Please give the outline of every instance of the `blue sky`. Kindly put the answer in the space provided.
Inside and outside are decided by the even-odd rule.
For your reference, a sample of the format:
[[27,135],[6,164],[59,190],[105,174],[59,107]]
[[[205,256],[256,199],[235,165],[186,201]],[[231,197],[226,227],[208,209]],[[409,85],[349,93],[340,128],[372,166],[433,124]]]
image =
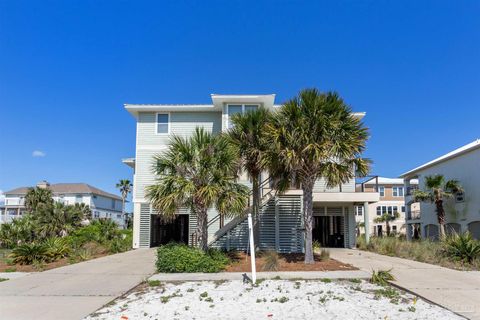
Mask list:
[[0,8],[0,191],[31,184],[43,179],[53,182],[85,182],[115,193],[115,183],[122,178],[131,178],[131,170],[120,162],[121,158],[135,155],[135,121],[123,108],[123,103],[210,103],[210,93],[276,93],[279,104],[307,86],[324,90],[335,90],[357,111],[367,111],[365,121],[372,131],[366,155],[374,160],[372,174],[394,176],[480,137],[480,18],[480,1],[253,1],[41,1],[1,0]]

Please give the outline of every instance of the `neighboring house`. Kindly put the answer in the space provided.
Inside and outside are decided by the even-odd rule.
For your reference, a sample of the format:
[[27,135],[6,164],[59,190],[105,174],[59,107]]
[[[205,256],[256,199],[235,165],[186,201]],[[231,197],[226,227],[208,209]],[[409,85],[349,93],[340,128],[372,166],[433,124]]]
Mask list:
[[[91,210],[93,219],[104,218],[110,218],[123,228],[125,223],[125,219],[122,214],[122,198],[116,195],[104,191],[84,183],[64,183],[50,184],[46,181],[42,181],[36,185],[41,188],[49,188],[52,192],[54,201],[72,205],[76,203],[83,203],[89,206]],[[0,217],[0,223],[9,222],[13,219],[22,216],[25,211],[25,197],[30,187],[21,187],[5,192],[5,202],[4,206],[0,208],[1,212]]]
[[[419,179],[419,190],[425,190],[424,179],[427,176],[440,174],[445,176],[445,180],[458,180],[464,189],[464,192],[458,194],[453,198],[444,201],[444,206],[446,213],[446,232],[450,233],[455,230],[456,233],[470,231],[476,239],[480,239],[480,140],[475,141],[455,150],[418,167],[401,175],[405,179],[406,197],[406,203],[412,202],[412,191],[416,188],[411,184],[412,179]],[[439,235],[439,226],[434,204],[421,202],[419,213],[410,212],[408,207],[406,212],[407,238],[409,239],[417,237],[437,239]]]
[[[172,135],[187,137],[191,135],[196,127],[202,127],[213,133],[226,132],[231,125],[230,118],[232,114],[243,112],[261,107],[274,110],[279,106],[274,105],[275,95],[211,95],[212,104],[202,105],[125,104],[125,109],[135,117],[137,123],[136,130],[136,153],[135,158],[124,159],[123,162],[134,169],[133,205],[134,211],[133,248],[157,246],[171,241],[177,241],[194,245],[196,241],[196,217],[186,208],[179,211],[176,220],[166,224],[150,205],[145,196],[145,187],[155,183],[155,177],[152,172],[153,156],[166,151]],[[337,247],[354,247],[356,241],[354,207],[360,204],[366,205],[379,200],[378,193],[355,192],[355,178],[347,183],[335,188],[326,188],[324,180],[317,181],[314,190],[314,224],[313,237],[324,246]],[[304,244],[302,213],[302,190],[292,189],[282,195],[276,196],[269,188],[267,175],[263,175],[264,186],[260,219],[260,248],[264,250],[276,250],[280,252],[302,252]],[[222,217],[212,208],[209,212],[209,245],[216,248],[246,250],[248,243],[247,223],[245,217],[231,219]],[[251,187],[251,182],[243,175],[238,181]],[[359,118],[364,117],[365,113],[354,113]]]
[[[405,205],[404,196],[405,191],[403,179],[396,178],[376,177],[371,177],[360,185],[357,185],[357,191],[370,192],[378,192],[380,197],[380,201],[369,205],[370,212],[369,219],[369,234],[377,236],[381,236],[386,234],[386,223],[375,222],[376,218],[380,217],[385,213],[393,215],[397,212],[400,216],[389,223],[391,228],[391,233],[400,233],[405,234],[405,213],[406,209]],[[364,213],[363,206],[358,206],[355,208],[356,222],[359,223],[364,222]],[[410,182],[416,186],[419,182],[415,180]],[[365,233],[365,227],[359,229],[361,233]]]

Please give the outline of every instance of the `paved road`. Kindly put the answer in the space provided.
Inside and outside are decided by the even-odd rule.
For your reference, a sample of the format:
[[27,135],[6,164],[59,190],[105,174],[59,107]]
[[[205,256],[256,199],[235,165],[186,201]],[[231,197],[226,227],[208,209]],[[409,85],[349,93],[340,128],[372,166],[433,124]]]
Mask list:
[[351,264],[365,271],[392,269],[392,273],[396,278],[395,284],[417,294],[422,297],[464,316],[471,319],[480,319],[480,271],[474,271],[470,272],[462,271],[458,271],[434,265],[393,257],[386,256],[364,251],[347,249],[330,249],[330,256],[334,259]]
[[39,273],[34,273],[21,278],[0,282],[0,319],[5,320],[50,320],[54,319],[75,320],[81,319],[129,290],[154,273],[154,249],[138,249],[132,251],[100,258],[47,271]]

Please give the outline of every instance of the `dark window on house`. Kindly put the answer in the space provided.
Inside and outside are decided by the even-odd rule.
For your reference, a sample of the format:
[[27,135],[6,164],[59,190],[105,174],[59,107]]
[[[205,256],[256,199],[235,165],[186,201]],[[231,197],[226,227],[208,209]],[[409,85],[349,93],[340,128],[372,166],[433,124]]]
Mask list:
[[157,134],[168,134],[169,132],[169,114],[167,113],[160,113],[158,114],[157,115]]
[[464,192],[457,192],[455,196],[455,202],[458,203],[464,202]]

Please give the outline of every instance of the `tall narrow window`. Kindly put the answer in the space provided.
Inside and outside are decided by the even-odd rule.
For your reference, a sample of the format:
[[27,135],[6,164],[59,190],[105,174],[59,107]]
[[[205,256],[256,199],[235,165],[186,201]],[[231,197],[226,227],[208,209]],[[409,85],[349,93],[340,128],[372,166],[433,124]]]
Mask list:
[[383,197],[385,196],[385,190],[384,186],[380,186],[379,189],[380,196]]
[[169,114],[167,113],[160,113],[158,114],[157,115],[157,134],[168,134],[169,132]]

